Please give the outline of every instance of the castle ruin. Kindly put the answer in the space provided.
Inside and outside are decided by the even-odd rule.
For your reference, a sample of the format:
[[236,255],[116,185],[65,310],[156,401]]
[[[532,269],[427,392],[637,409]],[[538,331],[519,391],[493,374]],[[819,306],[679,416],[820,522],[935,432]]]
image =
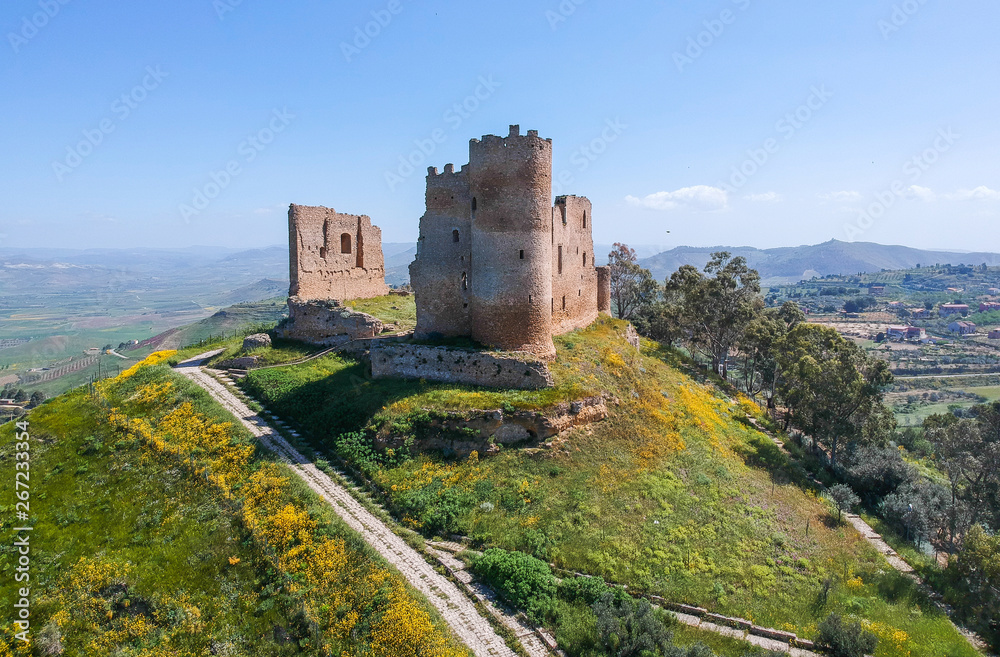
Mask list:
[[[552,140],[540,138],[535,130],[521,136],[519,126],[511,125],[508,137],[489,135],[470,141],[470,162],[458,171],[449,163],[441,174],[432,166],[427,175],[426,211],[420,220],[416,259],[409,266],[417,313],[416,340],[461,336],[500,350],[520,352],[545,360],[556,356],[552,337],[591,324],[601,312],[610,313],[610,275],[608,267],[596,267],[592,234],[592,205],[586,197],[559,196],[552,205]],[[387,295],[380,229],[366,216],[342,214],[328,208],[291,205],[289,212],[290,276],[289,320],[284,335],[321,344],[375,337],[381,329],[379,321],[359,321],[341,302]],[[439,378],[430,371],[425,378]]]
[[476,341],[503,350],[528,352],[545,359],[556,355],[552,337],[591,324],[601,312],[610,312],[610,279],[608,269],[595,267],[592,234],[592,205],[585,197],[561,196],[552,207],[552,142],[532,130],[522,137],[518,126],[512,125],[506,138],[490,135],[470,141],[470,162],[456,172],[453,164],[446,165],[443,174],[431,166],[427,175],[426,212],[421,219],[416,259],[410,265],[410,281],[416,296],[417,316],[416,338],[467,336]]

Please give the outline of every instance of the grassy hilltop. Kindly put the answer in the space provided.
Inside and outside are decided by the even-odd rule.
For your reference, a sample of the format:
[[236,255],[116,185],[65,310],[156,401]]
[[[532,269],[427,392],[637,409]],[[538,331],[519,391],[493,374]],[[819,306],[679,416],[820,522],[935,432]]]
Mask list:
[[[417,381],[371,380],[363,364],[340,356],[329,356],[300,365],[252,372],[242,385],[267,407],[301,429],[319,453],[336,454],[364,472],[385,492],[398,521],[431,537],[463,533],[479,544],[526,552],[564,569],[585,572],[640,590],[814,638],[818,622],[833,612],[864,619],[866,626],[882,638],[876,656],[977,655],[909,580],[897,574],[855,531],[837,523],[831,506],[768,437],[751,427],[748,417],[759,415],[756,406],[706,381],[679,355],[647,341],[640,354],[624,340],[625,323],[604,317],[588,328],[558,337],[553,390],[503,391]],[[419,439],[446,412],[498,409],[543,409],[551,404],[597,394],[611,396],[609,419],[575,431],[545,449],[504,449],[497,456],[460,459],[403,448],[383,454],[370,448],[377,432]],[[570,634],[588,629],[556,628],[569,644],[576,640]]]

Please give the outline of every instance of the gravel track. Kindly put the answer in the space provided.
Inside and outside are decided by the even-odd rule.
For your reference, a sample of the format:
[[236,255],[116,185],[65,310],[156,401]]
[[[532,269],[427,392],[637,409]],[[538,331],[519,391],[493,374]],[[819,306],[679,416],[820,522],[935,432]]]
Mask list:
[[337,514],[371,546],[400,572],[410,585],[422,593],[438,611],[457,637],[478,656],[516,657],[514,653],[495,631],[489,621],[482,617],[473,603],[448,579],[434,570],[421,555],[390,530],[382,521],[368,511],[343,488],[304,457],[230,391],[200,368],[202,362],[217,352],[199,355],[178,365],[177,371],[204,389],[238,419],[260,442],[294,470],[305,483],[328,502]]

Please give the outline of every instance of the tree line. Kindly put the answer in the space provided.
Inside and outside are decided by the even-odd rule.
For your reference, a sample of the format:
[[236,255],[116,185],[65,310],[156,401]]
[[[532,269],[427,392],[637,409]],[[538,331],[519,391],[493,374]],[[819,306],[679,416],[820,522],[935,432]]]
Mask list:
[[[949,555],[948,568],[935,580],[960,615],[996,647],[1000,646],[1000,402],[977,406],[960,417],[953,413],[928,418],[919,432],[899,432],[894,415],[884,402],[884,393],[894,381],[888,365],[830,327],[806,322],[802,310],[792,301],[778,308],[765,308],[758,272],[749,267],[745,259],[726,252],[715,252],[702,270],[686,264],[661,283],[637,263],[636,251],[617,243],[610,255],[613,313],[632,322],[641,334],[667,347],[680,348],[722,380],[768,408],[794,434],[816,475],[830,483],[829,496],[839,509],[848,510],[860,504],[887,521],[904,538],[918,545],[929,544]],[[940,476],[928,476],[903,457],[900,446],[926,455]]]

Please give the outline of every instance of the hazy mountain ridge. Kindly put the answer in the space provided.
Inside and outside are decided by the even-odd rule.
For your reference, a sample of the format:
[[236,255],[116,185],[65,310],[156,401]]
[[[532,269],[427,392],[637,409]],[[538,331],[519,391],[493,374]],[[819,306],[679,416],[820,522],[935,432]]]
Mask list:
[[842,275],[889,270],[907,269],[922,265],[945,264],[977,264],[1000,265],[1000,254],[980,252],[967,253],[923,250],[909,247],[862,242],[845,242],[831,240],[822,244],[760,249],[753,247],[679,247],[639,261],[642,266],[649,269],[657,280],[662,281],[681,266],[687,264],[702,268],[707,264],[713,252],[724,251],[746,258],[750,266],[758,270],[765,284],[793,283],[804,279],[832,274]]

